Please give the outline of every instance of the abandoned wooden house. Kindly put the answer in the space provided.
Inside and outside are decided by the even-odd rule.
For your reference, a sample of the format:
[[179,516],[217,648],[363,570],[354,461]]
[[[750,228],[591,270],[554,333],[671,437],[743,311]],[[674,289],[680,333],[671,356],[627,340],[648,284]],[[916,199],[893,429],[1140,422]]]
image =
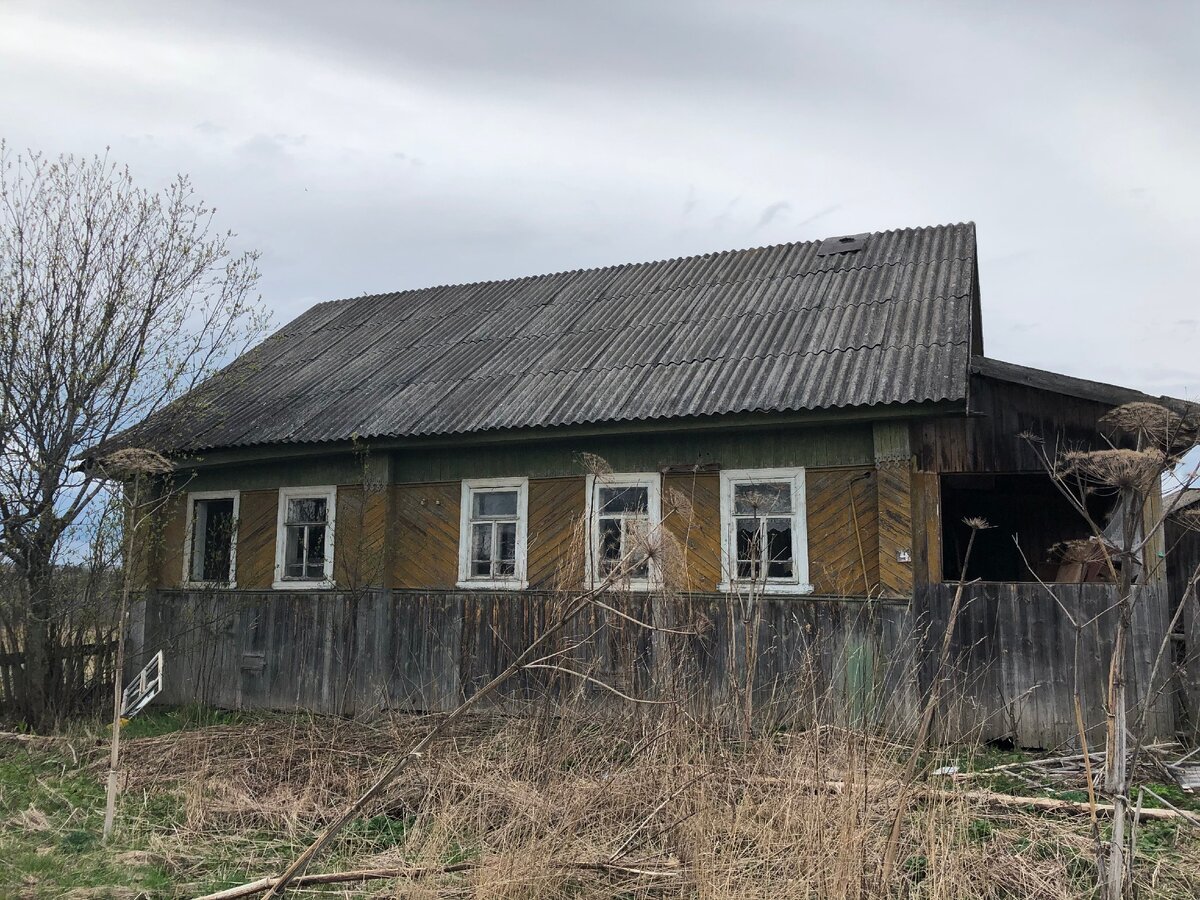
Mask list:
[[[1086,525],[1052,485],[1029,432],[1050,448],[1102,446],[1099,416],[1142,393],[1006,363],[985,357],[975,226],[963,224],[856,235],[665,261],[354,298],[316,305],[182,400],[125,434],[124,444],[163,449],[178,465],[151,539],[144,542],[145,595],[132,627],[135,652],[166,652],[166,701],[337,712],[451,708],[521,652],[561,600],[621,568],[610,598],[573,627],[569,658],[579,670],[641,695],[657,690],[663,653],[687,659],[687,691],[716,703],[736,690],[741,666],[751,666],[756,701],[768,708],[790,693],[824,697],[854,715],[880,721],[911,709],[929,680],[927,633],[940,639],[959,578],[972,579],[952,645],[961,677],[948,727],[1032,746],[1056,746],[1075,736],[1071,691],[1076,655],[1065,609],[1101,617],[1087,630],[1084,658],[1099,666],[1112,590],[1051,554],[1060,541],[1087,536]],[[552,672],[526,670],[502,694],[504,703],[595,687]],[[1165,628],[1165,578],[1160,565],[1143,574],[1137,629]],[[965,573],[966,516],[988,519]],[[1173,704],[1159,703],[1150,722],[1159,733],[1173,728]],[[1085,699],[1090,723],[1102,719],[1100,683]],[[1036,580],[1071,580],[1050,600]],[[668,635],[634,622],[674,623]],[[1133,677],[1146,680],[1149,661],[1137,659]]]

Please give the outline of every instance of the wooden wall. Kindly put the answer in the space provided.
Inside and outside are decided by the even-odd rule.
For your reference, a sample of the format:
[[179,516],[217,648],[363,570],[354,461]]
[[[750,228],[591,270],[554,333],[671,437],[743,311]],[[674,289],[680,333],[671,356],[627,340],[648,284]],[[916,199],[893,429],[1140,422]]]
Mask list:
[[816,594],[834,596],[878,596],[880,579],[879,556],[878,474],[874,468],[858,467],[850,469],[811,470],[806,473],[810,578]]
[[1189,598],[1187,591],[1192,577],[1200,565],[1200,533],[1190,528],[1181,515],[1168,518],[1165,528],[1166,572],[1171,615],[1184,603],[1182,615],[1175,636],[1178,682],[1177,686],[1181,717],[1180,726],[1193,743],[1200,739],[1200,605],[1194,597]]
[[1045,451],[1052,459],[1062,449],[1099,449],[1107,446],[1100,438],[1099,419],[1113,406],[1024,386],[997,381],[976,375],[971,380],[970,417],[915,420],[912,426],[912,444],[919,472],[1044,472],[1045,468],[1037,453],[1021,435],[1027,433],[1040,437]]
[[[897,561],[897,551],[912,546],[907,466],[892,464],[880,469],[868,464],[850,467],[808,469],[806,482],[810,577],[819,596],[908,596],[912,591],[911,565]],[[339,485],[335,540],[335,580],[340,588],[379,587],[453,589],[457,584],[461,482],[447,481],[415,484]],[[666,474],[662,489],[664,528],[672,538],[663,558],[676,586],[684,591],[716,591],[722,574],[718,473]],[[583,541],[578,533],[585,511],[585,476],[529,479],[528,580],[532,589],[570,589],[583,583]],[[274,490],[241,491],[237,552],[237,587],[252,590],[271,589],[274,577],[278,492]],[[171,588],[181,586],[185,500],[180,496],[164,509],[153,586]]]
[[579,476],[547,479],[531,479],[529,483],[529,511],[527,561],[527,579],[531,588],[573,590],[583,584],[585,577],[583,535],[581,524],[586,509],[585,480]]
[[670,545],[674,556],[666,563],[677,575],[683,589],[693,591],[715,591],[722,578],[719,477],[716,473],[674,474],[663,477],[662,486],[663,529],[673,538]]
[[398,587],[453,588],[458,580],[458,541],[461,495],[461,485],[457,482],[412,485],[397,485],[393,487],[394,511],[392,530],[393,555],[392,560],[393,584]]
[[[1112,623],[1112,589],[1105,585],[1059,585],[1060,604],[1046,602],[1040,585],[975,585],[968,588],[952,639],[949,670],[935,671],[955,586],[935,585],[921,589],[913,603],[761,597],[751,622],[759,653],[753,671],[755,704],[760,713],[778,721],[874,724],[911,734],[919,701],[940,674],[946,687],[936,726],[946,738],[1009,739],[1025,747],[1063,748],[1077,745],[1072,689],[1079,659],[1085,721],[1097,746],[1104,719],[1102,691]],[[561,602],[555,592],[377,591],[356,592],[152,593],[133,617],[142,629],[129,646],[166,652],[165,704],[197,702],[232,708],[306,709],[348,715],[386,710],[448,711],[497,673],[543,631]],[[686,635],[657,636],[598,607],[588,608],[546,651],[564,650],[564,662],[635,696],[675,700],[708,710],[728,709],[745,672],[748,634],[738,598],[715,594],[684,595],[666,603],[641,594],[604,598],[627,615],[686,631]],[[507,684],[492,705],[518,712],[522,703],[548,697],[561,701],[577,699],[602,709],[621,702],[605,691],[545,672],[525,672]],[[1165,627],[1165,604],[1144,597],[1137,605],[1130,677],[1131,704],[1157,691],[1148,680],[1158,642],[1144,639]],[[1170,697],[1162,694],[1149,719],[1149,736],[1171,735],[1174,725]],[[1077,652],[1067,614],[1087,624]]]

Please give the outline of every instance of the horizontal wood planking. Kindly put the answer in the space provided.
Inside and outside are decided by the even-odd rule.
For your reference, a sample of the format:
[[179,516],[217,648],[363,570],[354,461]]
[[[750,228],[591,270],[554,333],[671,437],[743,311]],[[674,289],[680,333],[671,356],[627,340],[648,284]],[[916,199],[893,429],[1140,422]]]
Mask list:
[[588,468],[580,456],[585,452],[602,457],[615,472],[654,472],[669,466],[719,465],[724,468],[746,468],[792,466],[821,467],[873,462],[874,457],[872,425],[868,423],[841,424],[831,423],[819,427],[763,428],[725,432],[678,432],[665,434],[581,437],[567,440],[549,438],[520,444],[445,447],[434,450],[395,451],[393,459],[394,480],[398,482],[436,482],[492,476],[561,477],[587,475]]
[[583,521],[586,511],[586,481],[583,475],[569,478],[533,479],[529,482],[527,575],[530,587],[569,590],[583,584],[586,527]]
[[393,486],[394,508],[391,536],[393,547],[392,573],[394,586],[410,588],[453,588],[458,581],[458,550],[461,485],[458,481],[426,484]]
[[809,569],[815,592],[820,595],[860,597],[879,593],[879,521],[877,491],[877,472],[871,465],[848,469],[807,470],[806,475],[806,501],[808,521]]

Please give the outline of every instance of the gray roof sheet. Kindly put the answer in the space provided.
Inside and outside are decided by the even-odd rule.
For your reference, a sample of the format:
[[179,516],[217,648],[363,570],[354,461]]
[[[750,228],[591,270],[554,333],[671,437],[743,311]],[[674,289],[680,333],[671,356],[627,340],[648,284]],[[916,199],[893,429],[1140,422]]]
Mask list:
[[976,254],[974,225],[959,224],[871,233],[856,253],[823,253],[817,241],[499,281],[436,287],[334,301],[313,307],[179,401],[127,432],[119,441],[178,451],[279,443],[324,442],[363,438],[444,435],[492,430],[688,417],[754,411],[794,411],[966,398]]

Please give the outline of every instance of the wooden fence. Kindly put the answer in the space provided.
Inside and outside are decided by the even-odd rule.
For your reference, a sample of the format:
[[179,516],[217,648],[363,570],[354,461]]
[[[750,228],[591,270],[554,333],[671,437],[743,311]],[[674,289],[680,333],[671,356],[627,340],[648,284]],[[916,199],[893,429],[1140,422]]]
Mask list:
[[[113,686],[113,669],[117,643],[114,639],[71,645],[59,649],[52,657],[51,677],[57,702],[65,704],[64,712],[91,712],[104,709],[106,703],[111,710]],[[13,710],[18,692],[18,680],[23,674],[24,654],[20,652],[0,652],[0,710]]]
[[[446,711],[500,671],[541,632],[565,597],[548,592],[376,591],[361,592],[158,592],[148,596],[136,614],[130,668],[161,647],[166,653],[165,703],[201,702],[231,708],[306,709],[349,716],[389,710]],[[816,721],[910,729],[932,682],[955,586],[941,584],[920,590],[912,602],[766,597],[746,605],[724,594],[691,594],[668,600],[637,594],[606,598],[623,616],[592,605],[547,648],[555,660],[634,697],[685,700],[694,708],[719,712],[738,708],[751,669],[756,714],[800,724]],[[1088,727],[1100,727],[1113,589],[1102,585],[1058,586],[1058,604],[1038,585],[975,585],[968,589],[955,633],[938,724],[950,737],[1008,738],[1023,746],[1058,747],[1078,740],[1072,701],[1077,672]],[[528,670],[513,678],[493,703],[510,709],[545,700],[624,703],[591,682],[545,670]],[[1148,696],[1149,672],[1166,617],[1161,592],[1150,589],[1139,601],[1132,664],[1134,696]],[[1167,734],[1172,728],[1171,703],[1158,702],[1149,721],[1153,734]],[[631,620],[649,622],[688,634],[647,630]]]

